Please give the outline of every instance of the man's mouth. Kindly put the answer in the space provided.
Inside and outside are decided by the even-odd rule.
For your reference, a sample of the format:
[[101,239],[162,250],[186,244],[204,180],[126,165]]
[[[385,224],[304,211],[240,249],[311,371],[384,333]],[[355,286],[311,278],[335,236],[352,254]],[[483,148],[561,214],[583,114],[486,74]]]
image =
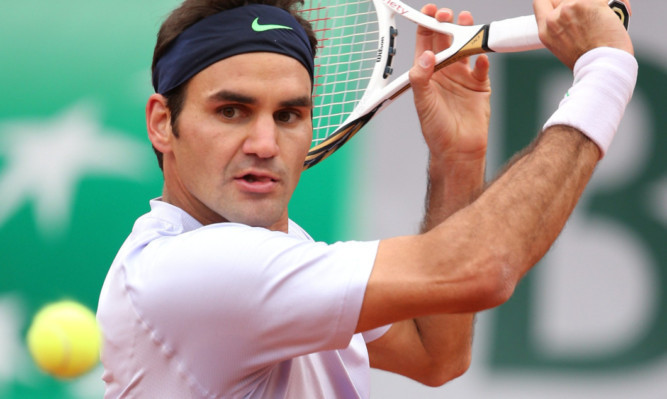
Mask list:
[[244,192],[256,194],[268,194],[273,192],[277,189],[280,182],[279,178],[271,173],[259,171],[246,171],[245,173],[237,175],[235,179],[240,190]]
[[250,183],[261,182],[275,182],[276,180],[268,176],[260,176],[252,174],[247,174],[240,177],[245,181]]

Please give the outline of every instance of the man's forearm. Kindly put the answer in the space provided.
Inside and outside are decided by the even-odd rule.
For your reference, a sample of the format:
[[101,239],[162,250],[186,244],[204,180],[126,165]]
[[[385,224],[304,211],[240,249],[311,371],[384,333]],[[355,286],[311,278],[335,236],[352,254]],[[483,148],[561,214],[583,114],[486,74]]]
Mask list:
[[[592,174],[600,154],[597,146],[574,128],[555,126],[544,132],[534,145],[518,159],[471,204],[457,212],[429,231],[419,236],[398,237],[381,241],[373,271],[369,280],[358,326],[359,331],[421,315],[428,315],[475,312],[500,305],[508,299],[520,279],[547,251],[560,232]],[[400,274],[401,279],[391,278]],[[408,270],[406,264],[414,265]]]
[[541,134],[531,147],[511,163],[510,167],[493,182],[469,210],[478,213],[481,233],[490,232],[491,236],[483,236],[488,245],[502,244],[508,249],[510,263],[516,267],[518,273],[521,277],[538,261],[543,257],[562,230],[577,203],[591,176],[600,157],[599,148],[589,139],[576,129],[565,126],[554,126]]
[[[460,209],[470,204],[481,192],[484,186],[485,158],[480,159],[441,163],[436,165],[433,161],[429,165],[429,179],[425,207],[425,214],[422,226],[422,232],[426,232]],[[432,367],[440,369],[439,375],[440,383],[455,378],[468,369],[471,359],[474,313],[459,313],[428,316],[413,319],[425,351],[432,359]]]
[[481,194],[484,184],[485,158],[472,160],[444,162],[439,164],[429,163],[428,184],[425,205],[425,213],[420,232],[426,232],[439,224],[455,212],[473,202]]
[[491,184],[474,203],[453,215],[446,221],[432,230],[438,242],[447,242],[449,248],[456,247],[439,262],[459,267],[452,277],[459,291],[457,298],[452,304],[459,303],[451,311],[458,312],[482,309],[499,305],[508,299],[520,279],[543,257],[562,230],[587,184],[600,157],[600,150],[591,140],[573,128],[559,125],[548,129]]

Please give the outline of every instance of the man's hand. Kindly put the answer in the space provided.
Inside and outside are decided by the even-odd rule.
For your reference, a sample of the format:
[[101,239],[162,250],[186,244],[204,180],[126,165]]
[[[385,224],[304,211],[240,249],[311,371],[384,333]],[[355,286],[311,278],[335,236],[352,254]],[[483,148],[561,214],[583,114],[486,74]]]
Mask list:
[[[435,53],[447,48],[452,44],[449,36],[433,32],[421,26],[417,31],[417,38],[414,64],[410,71],[410,79],[413,90],[415,104],[420,120],[422,131],[430,151],[432,163],[442,160],[458,162],[483,159],[486,153],[488,125],[490,117],[490,82],[488,77],[489,63],[487,56],[479,55],[473,68],[467,58],[434,73]],[[422,7],[422,12],[442,22],[453,22],[453,12],[449,9],[438,9],[433,3]],[[473,18],[469,12],[463,11],[458,18],[458,23],[462,25],[473,25]]]
[[[628,34],[618,17],[608,5],[607,0],[534,0],[533,5],[541,40],[548,49],[562,62],[571,69],[582,54],[598,47],[614,47],[634,54],[632,43]],[[630,10],[629,0],[624,1]]]

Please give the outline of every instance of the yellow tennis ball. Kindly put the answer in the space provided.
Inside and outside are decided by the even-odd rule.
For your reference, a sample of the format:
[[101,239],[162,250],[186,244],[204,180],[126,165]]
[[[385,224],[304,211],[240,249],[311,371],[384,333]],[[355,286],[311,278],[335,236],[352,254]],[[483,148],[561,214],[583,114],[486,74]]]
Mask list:
[[29,350],[36,364],[47,373],[60,378],[72,378],[84,374],[98,364],[100,355],[101,335],[93,312],[83,305],[73,301],[62,301],[45,306],[35,316],[27,334],[27,341]]

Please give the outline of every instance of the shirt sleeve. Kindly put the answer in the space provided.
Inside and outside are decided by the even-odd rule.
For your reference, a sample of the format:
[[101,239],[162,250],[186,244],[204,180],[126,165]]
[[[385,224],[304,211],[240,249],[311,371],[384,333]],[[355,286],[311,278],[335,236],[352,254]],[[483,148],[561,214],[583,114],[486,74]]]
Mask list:
[[199,367],[198,373],[203,379],[214,378],[222,371],[247,375],[266,366],[308,353],[347,347],[355,330],[365,291],[377,250],[377,242],[346,242],[329,245],[296,238],[279,232],[227,223],[207,226],[181,235],[161,238],[127,258],[126,276],[128,289],[137,311],[157,341],[181,358],[187,367]]
[[362,335],[366,343],[369,343],[378,339],[381,337],[391,328],[392,324],[382,326],[374,329],[363,332]]

